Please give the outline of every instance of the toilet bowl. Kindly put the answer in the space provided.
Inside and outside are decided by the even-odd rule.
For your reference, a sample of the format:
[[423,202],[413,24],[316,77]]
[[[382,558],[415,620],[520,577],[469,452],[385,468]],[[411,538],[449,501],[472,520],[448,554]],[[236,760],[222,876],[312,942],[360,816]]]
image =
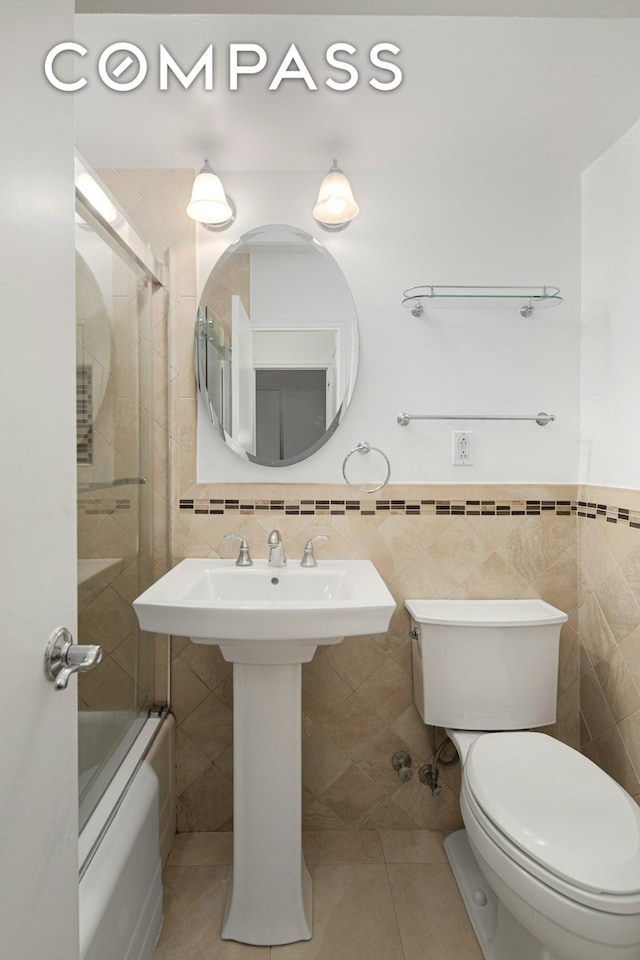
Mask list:
[[[564,744],[541,733],[513,732],[476,735],[470,747],[468,734],[460,746],[469,751],[464,761],[460,801],[469,848],[500,904],[539,944],[526,940],[528,952],[517,954],[530,960],[636,960],[640,955],[640,811],[629,795],[595,765]],[[508,960],[512,952],[501,952],[499,930],[487,955],[492,960]],[[456,745],[461,742],[456,730],[447,731]],[[510,946],[513,940],[513,923],[508,924]]]
[[[541,601],[406,601],[414,621],[414,698],[425,722],[445,727],[459,753],[462,765],[461,808],[465,829],[446,838],[445,849],[486,960],[640,960],[640,808],[614,780],[575,750],[549,736],[525,729],[553,722],[556,707],[548,712],[552,681],[554,705],[559,632],[566,615]],[[459,717],[482,716],[486,728],[463,729]],[[507,733],[498,726],[507,717],[510,728]],[[511,694],[517,688],[519,703]]]

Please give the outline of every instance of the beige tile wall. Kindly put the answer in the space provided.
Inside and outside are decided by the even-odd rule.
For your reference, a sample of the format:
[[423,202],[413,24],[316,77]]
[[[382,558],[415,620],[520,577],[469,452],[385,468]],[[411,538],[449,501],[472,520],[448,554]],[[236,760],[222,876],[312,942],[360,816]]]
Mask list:
[[[282,532],[289,554],[298,556],[307,537],[324,532],[332,538],[319,548],[326,557],[361,557],[373,560],[399,603],[388,634],[345,640],[341,645],[321,650],[303,672],[304,749],[303,778],[305,827],[347,830],[378,826],[387,828],[452,827],[459,823],[458,793],[459,767],[442,770],[444,789],[435,800],[416,778],[402,786],[390,764],[392,753],[403,748],[412,754],[416,767],[429,756],[427,732],[413,706],[408,617],[402,605],[407,596],[526,597],[539,595],[573,614],[577,606],[575,570],[575,521],[569,517],[471,517],[357,516],[289,517],[262,515],[214,516],[179,512],[178,500],[191,497],[238,497],[237,484],[195,484],[195,387],[193,374],[192,341],[196,307],[195,226],[184,213],[193,177],[192,171],[101,171],[102,177],[159,256],[167,244],[171,251],[170,345],[171,379],[170,537],[172,565],[187,556],[230,556],[233,548],[223,540],[224,533],[237,532],[248,538],[255,556],[265,556],[267,534],[276,525]],[[172,703],[177,721],[178,830],[183,831],[224,830],[230,827],[232,811],[232,670],[215,648],[197,646],[182,638],[172,639]],[[399,498],[475,499],[573,499],[574,487],[395,486],[384,493]],[[570,743],[578,744],[578,643],[574,628],[563,629],[558,734]],[[243,498],[347,498],[354,493],[344,485],[241,485]],[[160,371],[165,356],[156,359]]]
[[[562,632],[557,735],[596,760],[638,798],[640,791],[640,530],[598,519],[567,517],[457,517],[371,516],[275,517],[269,514],[195,515],[177,510],[180,498],[347,498],[354,494],[344,486],[195,484],[195,394],[192,370],[192,336],[196,305],[194,225],[184,213],[193,175],[191,171],[107,171],[101,173],[158,254],[171,247],[171,345],[154,356],[157,410],[164,409],[163,374],[171,356],[171,497],[164,486],[155,490],[160,511],[170,503],[171,563],[187,556],[231,556],[232,548],[221,540],[225,532],[239,532],[250,541],[254,556],[265,556],[267,532],[278,525],[291,555],[299,554],[307,536],[326,532],[332,539],[319,547],[327,557],[360,556],[372,559],[395,595],[399,607],[387,635],[355,639],[321,652],[304,670],[304,809],[307,828],[350,830],[373,826],[386,828],[451,827],[458,823],[458,768],[443,770],[444,790],[436,800],[416,780],[402,786],[389,766],[392,753],[407,748],[416,766],[428,757],[427,734],[412,704],[407,616],[401,603],[408,596],[524,597],[540,596],[571,614]],[[198,647],[179,637],[172,643],[173,705],[178,723],[178,824],[181,831],[224,830],[230,826],[232,807],[231,670],[214,648]],[[398,498],[477,499],[577,499],[574,486],[464,487],[394,486],[384,493]],[[640,509],[640,492],[590,488],[579,491],[582,500]],[[155,456],[159,477],[167,465],[166,451]],[[156,534],[160,552],[166,547],[168,529]],[[154,410],[157,433],[164,431],[163,415]]]
[[[581,747],[583,752],[609,773],[640,802],[640,530],[622,522],[610,523],[601,515],[594,519],[578,517],[578,566],[579,608],[573,622],[580,635],[580,666]],[[615,488],[581,487],[578,500],[588,503],[622,507],[640,511],[640,491]],[[582,512],[595,512],[586,508]]]
[[[403,605],[405,597],[522,598],[539,596],[567,611],[574,619],[577,610],[575,516],[409,516],[392,512],[371,516],[284,516],[273,513],[209,515],[173,511],[174,563],[186,556],[233,556],[235,548],[222,538],[226,532],[238,532],[249,541],[255,557],[266,556],[268,532],[278,526],[291,556],[300,556],[305,539],[323,532],[331,537],[318,548],[324,558],[357,557],[372,559],[399,604],[387,634],[347,639],[339,646],[319,648],[313,661],[303,667],[303,780],[304,822],[307,829],[419,828],[450,829],[459,825],[459,767],[442,769],[443,792],[435,799],[416,777],[401,785],[390,761],[397,749],[411,753],[416,768],[430,756],[427,731],[413,706],[408,616]],[[178,831],[226,830],[230,828],[232,808],[232,707],[231,666],[223,660],[217,648],[194,645],[184,638],[173,638],[173,704],[178,723]],[[575,487],[528,487],[393,485],[384,496],[412,499],[574,499]],[[579,643],[573,623],[562,630],[558,722],[552,732],[576,747],[579,741]],[[182,489],[184,497],[299,498],[347,498],[354,493],[344,486],[278,485],[192,485]],[[180,445],[175,454],[185,471],[186,448]]]

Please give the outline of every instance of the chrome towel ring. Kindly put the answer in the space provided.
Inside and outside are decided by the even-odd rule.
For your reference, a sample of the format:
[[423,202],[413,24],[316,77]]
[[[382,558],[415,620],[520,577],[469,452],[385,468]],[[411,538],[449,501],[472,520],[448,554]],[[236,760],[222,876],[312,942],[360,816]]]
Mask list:
[[[385,453],[379,448],[372,446],[367,441],[361,441],[347,454],[343,461],[342,470],[345,481],[350,487],[358,492],[365,493],[371,493],[376,492],[384,487],[389,481],[391,474],[391,469],[389,460]],[[364,488],[356,485],[348,479],[346,471],[347,464],[352,455],[357,452],[362,455],[368,455],[370,451],[374,451],[380,454],[383,458],[387,467],[385,479],[379,485],[369,488]]]

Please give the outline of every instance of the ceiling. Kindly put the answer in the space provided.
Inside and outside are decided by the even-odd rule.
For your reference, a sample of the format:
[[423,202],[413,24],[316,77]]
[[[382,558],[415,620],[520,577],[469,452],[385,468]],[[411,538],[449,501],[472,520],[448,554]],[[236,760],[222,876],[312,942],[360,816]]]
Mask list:
[[389,0],[180,0],[89,0],[76,0],[76,11],[84,13],[154,13],[265,14],[388,15],[505,16],[534,17],[621,17],[640,16],[640,0],[394,0],[392,5]]
[[[74,96],[78,146],[89,162],[98,167],[198,167],[205,152],[218,170],[265,171],[316,170],[337,154],[345,169],[386,170],[457,168],[582,171],[640,117],[640,20],[383,16],[249,16],[235,15],[143,16],[78,15],[75,38],[89,47],[89,56],[72,64],[76,73],[84,72],[90,83]],[[124,40],[137,44],[149,59],[149,72],[142,86],[127,93],[109,91],[96,77],[96,58],[109,43]],[[204,92],[201,77],[187,92],[174,82],[168,92],[158,90],[158,49],[162,42],[186,72],[211,42],[214,46],[215,89]],[[404,79],[399,89],[385,94],[372,89],[367,82],[375,73],[368,60],[370,46],[382,40],[398,44]],[[333,74],[323,58],[326,48],[335,41],[351,42],[358,49],[353,61],[361,71],[356,88],[340,94],[327,88],[324,81]],[[261,75],[241,77],[239,91],[228,91],[228,45],[233,42],[254,42],[266,49],[269,63]],[[267,88],[290,44],[295,42],[319,88],[312,93],[301,80],[286,80],[276,92]]]

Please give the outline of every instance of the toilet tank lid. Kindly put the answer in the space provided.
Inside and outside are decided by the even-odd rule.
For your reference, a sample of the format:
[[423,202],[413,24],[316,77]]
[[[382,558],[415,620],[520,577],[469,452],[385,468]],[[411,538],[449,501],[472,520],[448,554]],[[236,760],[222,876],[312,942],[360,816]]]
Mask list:
[[525,626],[559,624],[566,622],[568,618],[567,614],[542,600],[536,599],[510,600],[442,600],[406,599],[405,605],[416,622],[457,626]]
[[479,737],[470,748],[464,772],[467,784],[481,808],[503,834],[530,857],[557,876],[584,890],[620,896],[640,893],[640,810],[631,797],[607,774],[580,753],[548,735],[526,731],[494,733]]

